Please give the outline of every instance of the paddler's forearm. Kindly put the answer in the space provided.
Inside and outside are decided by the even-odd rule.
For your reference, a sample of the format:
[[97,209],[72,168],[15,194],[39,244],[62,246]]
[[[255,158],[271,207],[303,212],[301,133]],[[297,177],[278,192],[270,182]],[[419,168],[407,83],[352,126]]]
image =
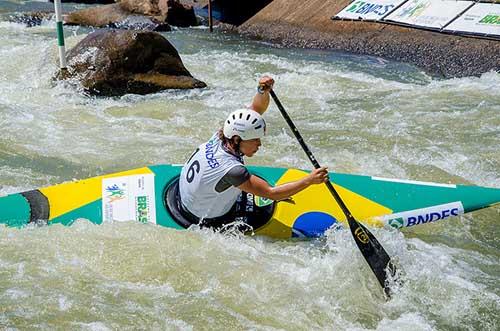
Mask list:
[[281,200],[289,198],[294,195],[306,188],[312,184],[309,178],[306,177],[296,181],[283,184],[271,188],[269,193],[270,193],[268,198],[274,200]]
[[326,167],[322,167],[315,169],[308,175],[298,180],[273,187],[269,185],[266,181],[255,175],[250,175],[250,178],[237,187],[241,190],[255,195],[273,200],[281,200],[286,199],[308,187],[313,184],[319,184],[328,181],[328,172]]
[[250,108],[262,115],[268,108],[270,101],[270,91],[273,87],[274,83],[274,79],[269,76],[265,75],[260,78],[258,83],[257,92],[253,99],[252,104]]
[[257,92],[253,99],[252,106],[251,104],[251,109],[252,109],[262,115],[268,108],[270,101],[270,96],[269,91],[265,90],[263,94]]
[[287,183],[274,187],[268,186],[269,190],[269,196],[266,197],[275,200],[281,200],[286,199],[292,196],[313,184],[318,184],[327,182],[329,180],[328,175],[328,169],[325,167],[322,167],[315,169],[308,175],[296,181],[291,182]]

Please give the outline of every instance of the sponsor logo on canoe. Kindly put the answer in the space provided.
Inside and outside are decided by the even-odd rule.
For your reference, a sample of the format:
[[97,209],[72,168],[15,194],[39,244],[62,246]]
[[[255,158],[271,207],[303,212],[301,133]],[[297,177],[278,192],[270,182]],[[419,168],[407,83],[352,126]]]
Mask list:
[[118,200],[124,199],[125,197],[125,193],[124,184],[121,189],[117,184],[116,184],[106,187],[106,191],[107,195],[106,195],[108,203],[112,203]]
[[388,225],[394,228],[409,227],[421,224],[425,224],[442,220],[452,216],[457,216],[464,213],[464,209],[461,202],[454,202],[446,204],[404,212],[388,215],[381,217],[382,220],[386,221]]
[[404,226],[404,219],[401,217],[397,218],[395,218],[388,221],[388,224],[392,227],[398,229]]
[[146,223],[148,222],[149,218],[149,198],[146,196],[138,196],[136,199],[136,218],[139,222]]
[[129,221],[136,220],[142,222],[149,222],[156,223],[155,190],[155,186],[154,182],[155,178],[154,174],[139,174],[117,177],[103,178],[102,185],[102,210],[103,222],[124,221]]
[[273,203],[273,200],[267,198],[256,196],[254,196],[254,201],[256,206],[261,207],[263,207],[269,205]]
[[393,4],[387,5],[383,5],[375,3],[371,3],[367,1],[355,1],[350,7],[346,9],[346,12],[358,14],[362,15],[366,15],[372,13],[379,15],[377,16],[382,16],[386,14],[396,6]]
[[355,235],[360,242],[364,244],[368,243],[369,239],[368,236],[364,230],[360,227],[359,227],[354,231]]
[[451,209],[446,209],[436,212],[431,212],[418,215],[412,217],[408,217],[407,222],[407,226],[411,226],[438,221],[446,218],[452,216],[458,216],[459,214],[459,209],[457,208],[453,208]]

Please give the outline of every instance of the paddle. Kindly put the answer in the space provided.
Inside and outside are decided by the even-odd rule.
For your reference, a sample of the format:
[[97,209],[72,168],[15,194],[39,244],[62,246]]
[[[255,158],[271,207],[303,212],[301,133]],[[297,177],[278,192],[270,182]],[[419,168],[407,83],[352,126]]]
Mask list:
[[[390,289],[387,285],[387,278],[386,269],[393,277],[396,273],[396,268],[386,251],[370,231],[355,219],[329,180],[325,183],[330,192],[342,210],[346,217],[353,237],[357,245],[371,269],[374,273],[387,296],[390,297]],[[270,94],[287,123],[304,151],[315,168],[320,168],[320,165],[304,141],[301,135],[272,89]]]

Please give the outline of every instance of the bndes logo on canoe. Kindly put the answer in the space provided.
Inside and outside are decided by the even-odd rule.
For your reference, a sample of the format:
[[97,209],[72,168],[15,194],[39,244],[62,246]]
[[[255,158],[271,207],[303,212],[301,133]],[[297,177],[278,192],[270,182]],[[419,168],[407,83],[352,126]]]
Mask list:
[[438,221],[453,216],[457,216],[464,213],[463,205],[460,201],[451,203],[425,208],[389,215],[381,218],[386,221],[388,225],[394,228],[408,227]]
[[423,215],[418,215],[415,217],[408,217],[407,222],[407,227],[420,224],[437,221],[451,216],[458,216],[459,214],[459,210],[458,208],[455,208],[451,209],[446,209],[439,212],[436,212],[426,213]]

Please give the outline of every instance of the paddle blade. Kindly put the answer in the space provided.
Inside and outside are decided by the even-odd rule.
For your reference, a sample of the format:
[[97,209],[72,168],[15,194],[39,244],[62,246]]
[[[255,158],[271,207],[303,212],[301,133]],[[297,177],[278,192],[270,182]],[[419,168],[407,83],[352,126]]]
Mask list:
[[353,218],[349,217],[348,220],[349,226],[354,239],[357,245],[371,269],[376,276],[386,295],[390,298],[391,294],[387,279],[388,273],[393,279],[397,271],[395,266],[391,261],[390,257],[382,246],[370,231],[369,231],[360,223]]

